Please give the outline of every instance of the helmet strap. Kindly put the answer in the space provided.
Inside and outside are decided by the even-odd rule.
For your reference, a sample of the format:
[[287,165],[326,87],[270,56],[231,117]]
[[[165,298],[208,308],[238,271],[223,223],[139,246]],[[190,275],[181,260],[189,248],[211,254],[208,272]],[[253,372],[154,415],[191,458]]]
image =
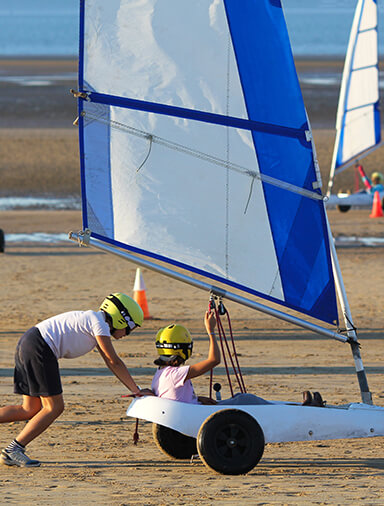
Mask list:
[[129,329],[132,330],[136,327],[136,324],[131,317],[127,309],[118,298],[111,294],[111,295],[107,297],[116,307],[126,322]]

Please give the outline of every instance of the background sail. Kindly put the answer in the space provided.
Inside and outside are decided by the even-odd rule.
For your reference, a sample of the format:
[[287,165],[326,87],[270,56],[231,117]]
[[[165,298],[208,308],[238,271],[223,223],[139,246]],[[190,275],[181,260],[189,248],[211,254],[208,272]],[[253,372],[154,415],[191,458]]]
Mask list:
[[378,36],[377,29],[377,0],[359,0],[356,8],[348,46],[342,79],[337,115],[336,126],[337,133],[331,172],[338,173],[348,161],[358,157],[366,151],[377,145],[381,142],[381,132],[379,102]]
[[123,0],[88,0],[81,4],[81,31],[79,87],[89,93],[89,100],[81,102],[80,139],[84,227],[89,227],[96,238],[194,272],[225,284],[262,297],[331,323],[338,320],[324,206],[321,199],[319,175],[314,162],[309,128],[294,65],[280,0],[194,0],[145,0],[138,2]]

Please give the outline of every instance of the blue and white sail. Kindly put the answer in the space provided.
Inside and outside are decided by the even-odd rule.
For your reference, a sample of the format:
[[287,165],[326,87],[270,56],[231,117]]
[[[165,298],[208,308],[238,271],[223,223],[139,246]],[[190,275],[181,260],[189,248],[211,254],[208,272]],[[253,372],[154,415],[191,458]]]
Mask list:
[[381,142],[381,130],[379,104],[378,34],[378,25],[377,0],[358,0],[351,30],[342,77],[336,123],[336,137],[328,187],[328,194],[331,193],[334,177],[348,167],[358,158],[364,156],[379,146]]
[[108,0],[82,0],[81,7],[79,89],[86,94],[80,100],[80,145],[84,227],[89,228],[96,239],[184,270],[244,292],[258,296],[329,323],[338,321],[326,217],[321,192],[321,184],[308,121],[297,77],[280,0]]

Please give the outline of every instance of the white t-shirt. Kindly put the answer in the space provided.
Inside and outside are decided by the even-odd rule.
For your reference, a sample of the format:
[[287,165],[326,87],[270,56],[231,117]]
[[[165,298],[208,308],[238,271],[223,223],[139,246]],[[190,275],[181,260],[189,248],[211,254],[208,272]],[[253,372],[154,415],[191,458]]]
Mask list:
[[97,344],[95,336],[110,336],[110,329],[103,312],[89,310],[87,311],[71,311],[54,316],[35,325],[39,330],[43,338],[51,348],[57,359],[62,358],[73,358],[81,356],[92,350]]

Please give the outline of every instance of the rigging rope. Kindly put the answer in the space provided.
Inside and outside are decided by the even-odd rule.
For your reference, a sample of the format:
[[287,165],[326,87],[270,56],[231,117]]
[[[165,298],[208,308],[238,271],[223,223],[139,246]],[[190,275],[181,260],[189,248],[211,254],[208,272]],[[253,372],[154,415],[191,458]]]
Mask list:
[[139,171],[144,165],[148,159],[150,155],[152,147],[152,136],[150,135],[148,136],[149,140],[149,145],[148,152],[145,158],[138,168],[137,167],[136,172],[140,172]]
[[[211,294],[209,301],[209,306],[208,304],[209,311],[214,309],[217,323],[217,327],[222,355],[225,367],[231,395],[233,397],[234,393],[229,368],[228,366],[227,355],[230,360],[232,369],[236,379],[239,389],[241,393],[246,393],[246,386],[242,374],[234,341],[232,327],[229,314],[223,303],[221,298],[218,299],[218,304],[216,304],[214,296]],[[227,315],[227,320],[232,346],[232,353],[230,350],[221,317],[222,315]],[[213,370],[210,371],[210,388],[209,395],[212,399]],[[233,360],[232,356],[233,354],[234,360]]]

